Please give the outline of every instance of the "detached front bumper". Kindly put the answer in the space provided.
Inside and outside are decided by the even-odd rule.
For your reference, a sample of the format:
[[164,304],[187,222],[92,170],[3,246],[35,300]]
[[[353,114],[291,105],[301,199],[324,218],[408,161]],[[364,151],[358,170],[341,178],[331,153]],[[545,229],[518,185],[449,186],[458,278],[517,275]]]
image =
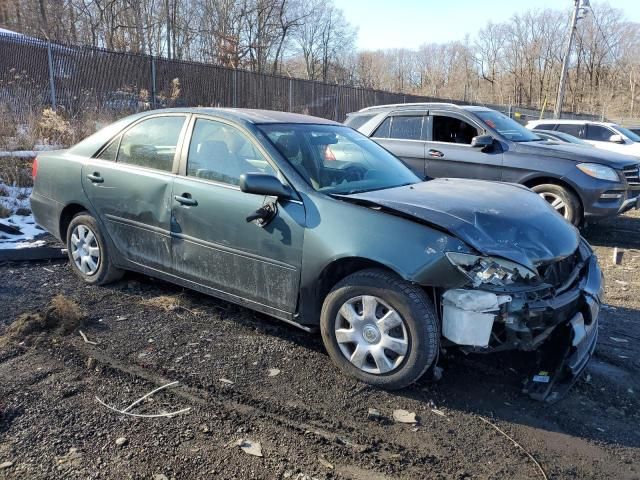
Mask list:
[[[583,371],[592,355],[597,341],[598,319],[603,292],[603,282],[602,273],[595,256],[586,245],[582,245],[579,252],[580,258],[563,284],[552,288],[505,287],[492,290],[498,300],[495,305],[480,311],[468,311],[461,302],[457,307],[447,302],[447,293],[443,298],[443,334],[451,343],[458,344],[464,351],[485,353],[512,350],[535,351],[538,359],[535,368],[525,382],[524,391],[536,400],[556,401],[566,393]],[[467,290],[470,295],[485,295],[487,291]],[[484,333],[477,329],[483,321],[485,326]],[[471,303],[466,299],[466,306]]]

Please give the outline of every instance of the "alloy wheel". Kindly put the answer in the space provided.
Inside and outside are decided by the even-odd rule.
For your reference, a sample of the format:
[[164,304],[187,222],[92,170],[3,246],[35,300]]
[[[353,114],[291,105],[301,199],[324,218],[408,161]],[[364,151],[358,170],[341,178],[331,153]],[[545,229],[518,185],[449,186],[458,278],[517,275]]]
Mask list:
[[554,193],[548,192],[540,192],[539,195],[546,201],[561,215],[566,219],[570,218],[569,217],[569,210],[567,207],[565,200],[558,195]]
[[88,226],[80,224],[76,226],[72,232],[71,237],[71,243],[70,247],[73,260],[77,268],[85,275],[92,275],[96,273],[100,264],[101,254],[99,245],[95,234]]
[[384,374],[392,372],[400,366],[409,350],[409,335],[404,321],[398,312],[377,296],[363,295],[348,299],[338,311],[335,321],[335,338],[342,353],[354,366],[365,372],[375,374]]

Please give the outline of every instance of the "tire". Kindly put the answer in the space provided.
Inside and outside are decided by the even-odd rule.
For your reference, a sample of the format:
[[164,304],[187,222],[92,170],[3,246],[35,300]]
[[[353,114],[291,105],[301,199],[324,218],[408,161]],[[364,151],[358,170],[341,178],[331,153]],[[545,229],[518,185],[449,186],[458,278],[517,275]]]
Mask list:
[[[84,211],[73,217],[68,227],[66,240],[69,259],[74,272],[88,284],[97,285],[103,285],[120,279],[125,272],[113,266],[108,245],[94,217]],[[81,257],[91,258],[84,262]]]
[[554,184],[542,184],[532,187],[532,190],[540,195],[544,199],[551,204],[551,206],[569,222],[575,226],[581,226],[583,219],[583,213],[580,201],[574,193],[562,186]]
[[[418,380],[434,362],[439,350],[440,332],[432,303],[423,289],[403,280],[393,273],[376,269],[369,269],[353,273],[338,283],[325,298],[321,313],[321,330],[323,342],[331,358],[343,372],[365,383],[390,390],[403,388]],[[368,312],[372,312],[372,298],[376,300],[375,317],[364,311],[366,301]],[[353,323],[347,320],[344,313],[351,317]],[[392,346],[394,350],[388,349],[383,346]]]

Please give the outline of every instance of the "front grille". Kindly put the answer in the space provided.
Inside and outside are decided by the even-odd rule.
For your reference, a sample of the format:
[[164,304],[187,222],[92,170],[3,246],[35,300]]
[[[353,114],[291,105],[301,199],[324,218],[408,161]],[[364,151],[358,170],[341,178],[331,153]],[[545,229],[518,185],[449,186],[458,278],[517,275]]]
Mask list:
[[623,168],[624,175],[629,185],[640,186],[640,165],[636,165],[632,166]]
[[576,268],[579,262],[579,253],[577,250],[575,253],[556,262],[544,265],[538,266],[538,273],[543,282],[551,285],[557,288],[563,285],[570,277]]

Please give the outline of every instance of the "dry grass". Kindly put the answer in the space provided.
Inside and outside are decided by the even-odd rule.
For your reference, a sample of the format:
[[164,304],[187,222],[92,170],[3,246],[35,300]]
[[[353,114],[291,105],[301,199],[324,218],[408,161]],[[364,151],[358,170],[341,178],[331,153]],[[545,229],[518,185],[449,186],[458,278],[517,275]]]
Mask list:
[[0,346],[13,342],[27,341],[32,336],[43,334],[48,332],[52,332],[56,335],[68,335],[78,328],[82,323],[86,316],[86,312],[74,301],[63,295],[59,294],[52,298],[48,305],[42,310],[34,312],[23,313],[10,325],[5,333],[0,339]]
[[10,217],[12,213],[9,209],[2,205],[0,205],[0,219],[2,218],[6,218]]
[[161,295],[162,296],[155,297],[148,299],[143,300],[140,302],[143,306],[148,307],[154,308],[162,310],[166,312],[174,311],[181,308],[184,308],[182,304],[182,300],[179,296]]

